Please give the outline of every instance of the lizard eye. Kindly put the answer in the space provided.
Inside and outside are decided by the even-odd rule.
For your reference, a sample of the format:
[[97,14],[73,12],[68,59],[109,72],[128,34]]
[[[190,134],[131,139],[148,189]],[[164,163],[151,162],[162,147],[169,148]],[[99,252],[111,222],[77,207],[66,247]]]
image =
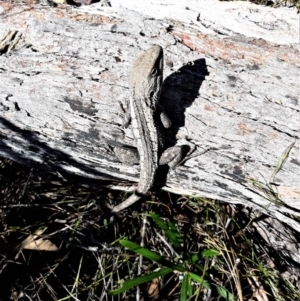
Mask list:
[[158,74],[158,70],[155,68],[154,67],[151,71],[151,76],[153,77],[157,75]]

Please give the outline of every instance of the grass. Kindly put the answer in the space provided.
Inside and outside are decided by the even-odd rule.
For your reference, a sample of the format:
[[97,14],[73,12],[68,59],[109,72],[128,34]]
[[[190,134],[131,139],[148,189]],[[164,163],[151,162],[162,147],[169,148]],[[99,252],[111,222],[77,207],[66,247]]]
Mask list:
[[90,188],[75,182],[67,176],[25,167],[2,158],[0,162],[0,189],[1,193],[0,204],[0,266],[1,300],[132,300],[138,296],[142,300],[300,300],[299,288],[297,282],[282,276],[286,270],[293,270],[297,278],[299,274],[297,266],[267,244],[259,236],[251,225],[252,221],[243,211],[243,207],[219,203],[212,200],[181,197],[164,193],[159,193],[133,208],[119,215],[113,223],[100,217],[107,208],[120,202],[127,197],[122,193]]

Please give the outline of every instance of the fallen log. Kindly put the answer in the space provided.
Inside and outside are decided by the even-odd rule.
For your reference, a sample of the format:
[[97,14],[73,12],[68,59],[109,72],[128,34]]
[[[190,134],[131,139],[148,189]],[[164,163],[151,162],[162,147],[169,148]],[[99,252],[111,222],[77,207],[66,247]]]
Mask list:
[[125,1],[129,8],[120,7],[123,2],[111,1],[112,7],[101,7],[100,3],[78,8],[67,5],[52,7],[14,1],[0,3],[1,22],[0,33],[0,155],[25,164],[44,166],[69,172],[85,178],[98,180],[100,186],[133,191],[139,178],[139,168],[137,164],[129,166],[120,161],[111,147],[135,146],[130,127],[125,130],[122,125],[129,94],[127,79],[129,69],[135,57],[155,43],[161,45],[165,52],[165,76],[161,100],[174,122],[170,135],[174,142],[198,147],[204,153],[187,161],[184,165],[169,171],[164,189],[175,193],[203,197],[231,203],[242,204],[259,210],[286,223],[300,232],[299,225],[292,216],[300,216],[300,162],[299,141],[300,113],[299,99],[300,55],[297,10],[282,8],[261,7],[242,2],[216,2],[208,7],[205,2],[189,1],[190,7],[165,1],[164,5],[151,1],[151,5],[143,2],[143,7],[131,1]]

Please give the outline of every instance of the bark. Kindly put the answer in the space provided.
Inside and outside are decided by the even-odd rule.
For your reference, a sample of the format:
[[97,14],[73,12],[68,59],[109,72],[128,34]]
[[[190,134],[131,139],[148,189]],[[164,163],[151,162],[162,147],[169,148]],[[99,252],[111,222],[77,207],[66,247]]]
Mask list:
[[131,130],[122,128],[124,113],[129,97],[127,74],[134,58],[153,44],[160,44],[165,50],[164,86],[161,100],[173,121],[173,127],[168,136],[177,143],[195,145],[205,153],[186,161],[184,165],[169,171],[164,189],[176,193],[210,198],[225,202],[241,204],[257,209],[279,219],[300,232],[299,225],[292,216],[300,216],[300,163],[299,140],[300,114],[299,97],[300,55],[298,17],[295,9],[261,7],[245,2],[223,2],[189,1],[185,4],[171,5],[172,1],[158,2],[136,1],[112,1],[112,7],[101,7],[100,3],[78,8],[63,4],[56,7],[45,6],[32,2],[20,3],[1,2],[0,7],[1,18],[0,35],[0,155],[22,163],[46,166],[98,181],[99,185],[117,189],[134,189],[139,176],[139,164],[129,166],[119,161],[111,146],[135,145]]

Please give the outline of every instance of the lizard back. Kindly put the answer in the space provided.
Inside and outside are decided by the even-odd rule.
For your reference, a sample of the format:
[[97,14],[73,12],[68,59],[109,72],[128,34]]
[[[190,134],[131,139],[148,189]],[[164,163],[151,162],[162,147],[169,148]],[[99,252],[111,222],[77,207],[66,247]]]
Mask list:
[[140,158],[140,179],[136,193],[144,194],[152,187],[158,166],[159,146],[160,148],[159,118],[158,105],[161,89],[163,77],[163,50],[160,46],[155,45],[139,56],[135,61],[129,76],[129,85],[131,93],[131,97],[130,106],[133,132]]

